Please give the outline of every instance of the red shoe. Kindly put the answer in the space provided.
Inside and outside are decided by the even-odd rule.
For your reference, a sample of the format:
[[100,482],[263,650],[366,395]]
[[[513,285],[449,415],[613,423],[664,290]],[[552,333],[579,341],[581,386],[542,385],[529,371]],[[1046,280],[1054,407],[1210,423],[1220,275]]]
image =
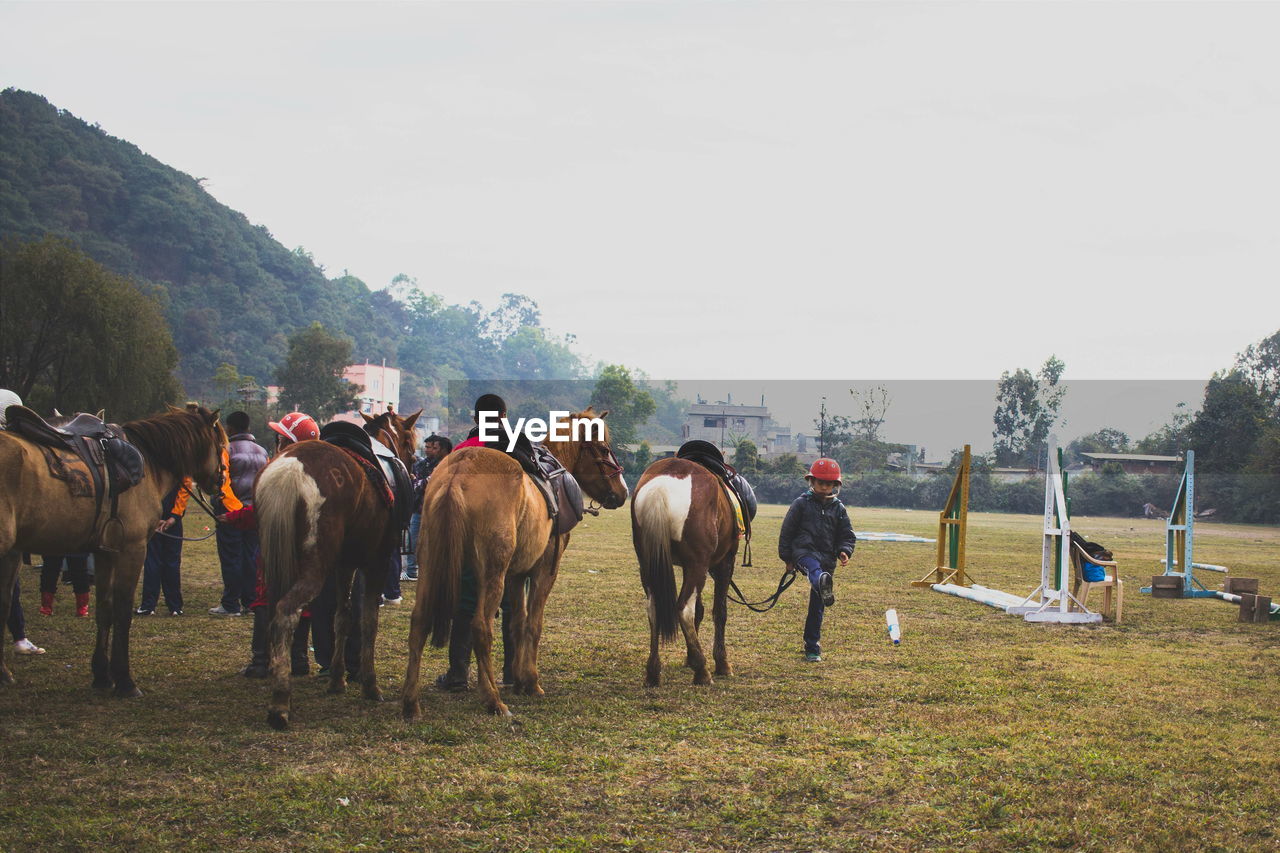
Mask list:
[[38,612],[45,616],[51,616],[53,613],[53,606],[56,593],[42,592],[41,595],[42,602]]
[[90,593],[86,593],[76,594],[77,617],[89,617],[89,607]]

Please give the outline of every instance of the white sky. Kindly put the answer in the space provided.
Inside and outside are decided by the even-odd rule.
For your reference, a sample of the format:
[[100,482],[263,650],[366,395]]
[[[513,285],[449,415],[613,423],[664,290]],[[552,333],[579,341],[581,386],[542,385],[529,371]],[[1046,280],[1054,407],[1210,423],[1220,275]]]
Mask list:
[[938,4],[716,3],[0,3],[0,85],[30,90],[192,176],[291,248],[302,244],[334,275],[345,269],[377,288],[402,272],[451,301],[495,302],[507,290],[533,296],[553,331],[576,333],[583,355],[640,367],[654,377],[722,379],[984,378],[1018,367],[1037,368],[1051,352],[1066,361],[1066,378],[1206,378],[1248,344],[1280,329],[1280,49],[1280,5],[1043,3]]

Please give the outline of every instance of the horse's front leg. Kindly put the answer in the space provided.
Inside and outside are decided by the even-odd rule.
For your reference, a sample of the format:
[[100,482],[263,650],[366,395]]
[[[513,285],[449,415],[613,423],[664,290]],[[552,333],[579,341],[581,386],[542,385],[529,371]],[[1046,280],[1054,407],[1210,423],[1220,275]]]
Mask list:
[[[9,551],[0,558],[0,614],[8,615],[11,609],[20,558],[19,551]],[[0,685],[15,683],[12,673],[5,664],[5,649],[7,645],[0,636]],[[0,620],[0,635],[3,632],[3,620]]]
[[387,574],[391,566],[391,556],[388,548],[385,558],[375,559],[374,567],[366,573],[365,593],[362,599],[360,677],[363,697],[372,701],[382,701],[382,696],[378,686],[374,661],[380,610],[381,591],[385,588]]
[[525,643],[528,664],[526,671],[528,678],[526,692],[530,695],[541,696],[545,694],[540,684],[540,673],[538,664],[541,634],[543,629],[546,604],[558,572],[558,566],[553,565],[533,574],[529,600],[529,614],[527,622]]
[[96,634],[95,645],[91,660],[92,684],[93,689],[108,689],[114,686],[108,652],[114,615],[112,606],[113,598],[113,580],[116,574],[118,555],[114,553],[94,551],[94,566],[97,609],[95,615]]
[[330,664],[330,682],[327,692],[338,695],[346,690],[346,646],[351,624],[351,589],[355,571],[353,567],[340,565],[337,571],[335,594],[333,637],[333,648]]
[[510,661],[510,674],[514,684],[515,694],[526,694],[529,681],[527,676],[529,663],[526,637],[528,620],[528,600],[524,578],[517,579],[507,578],[504,594],[508,612],[499,616],[507,620],[507,629],[504,633],[504,643],[511,643],[511,648],[504,647],[504,657]]
[[110,581],[111,593],[110,607],[112,627],[115,633],[111,638],[110,673],[115,685],[115,695],[124,698],[134,698],[142,695],[132,678],[129,659],[129,636],[133,612],[134,595],[145,557],[145,543],[123,547],[116,556],[113,576]]
[[736,553],[729,555],[713,572],[714,587],[712,607],[714,630],[713,658],[715,662],[715,676],[731,676],[734,672],[727,658],[727,648],[725,640],[725,633],[727,618],[727,596],[736,558]]
[[478,686],[482,701],[489,712],[507,717],[513,716],[508,708],[501,700],[495,675],[492,656],[493,636],[493,616],[504,590],[505,567],[487,569],[477,568],[478,599],[477,606],[472,618],[472,632],[474,653],[476,658]]

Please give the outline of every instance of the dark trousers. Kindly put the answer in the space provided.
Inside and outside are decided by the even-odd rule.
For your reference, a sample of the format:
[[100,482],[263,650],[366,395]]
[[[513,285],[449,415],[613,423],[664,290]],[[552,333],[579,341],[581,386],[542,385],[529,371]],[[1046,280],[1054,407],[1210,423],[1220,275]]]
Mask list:
[[161,590],[164,595],[165,603],[171,612],[183,610],[184,604],[181,589],[181,562],[183,541],[179,537],[183,536],[183,521],[179,517],[168,530],[168,536],[154,533],[148,542],[144,565],[140,610],[155,611]]
[[400,599],[402,595],[400,580],[402,568],[402,560],[398,546],[392,554],[383,593],[383,597],[388,600]]
[[[337,598],[336,579],[331,575],[310,608],[312,617],[311,626],[316,663],[323,669],[329,669],[334,653],[334,619]],[[348,674],[359,671],[362,632],[361,625],[361,609],[365,592],[363,574],[357,571],[354,577],[349,605],[355,615],[351,620],[345,651],[345,667]]]
[[821,653],[820,643],[821,630],[825,609],[821,595],[818,590],[819,579],[824,570],[816,558],[805,556],[796,561],[796,565],[806,576],[810,583],[809,607],[803,634],[805,653]]
[[80,595],[90,591],[90,583],[88,570],[89,554],[67,555],[45,555],[43,557],[43,565],[41,571],[40,589],[42,593],[56,594],[58,582],[64,563],[75,593]]
[[24,613],[20,601],[20,585],[15,577],[10,610],[7,616],[7,624],[15,642],[26,638]]
[[256,530],[239,530],[220,523],[216,528],[216,540],[224,587],[221,605],[227,611],[248,611],[256,596],[256,557],[258,549],[258,534]]

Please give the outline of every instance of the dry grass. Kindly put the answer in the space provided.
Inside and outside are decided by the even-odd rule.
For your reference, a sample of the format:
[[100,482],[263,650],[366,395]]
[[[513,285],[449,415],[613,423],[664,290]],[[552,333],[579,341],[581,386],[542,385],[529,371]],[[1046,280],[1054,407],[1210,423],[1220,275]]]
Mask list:
[[[1114,549],[1129,587],[1124,626],[1033,626],[977,604],[907,587],[932,564],[931,545],[865,543],[837,581],[838,605],[828,614],[824,663],[809,666],[800,657],[805,598],[796,587],[766,616],[732,608],[728,635],[735,676],[695,689],[679,648],[667,648],[663,687],[642,688],[647,631],[625,510],[588,520],[574,538],[550,604],[543,656],[545,699],[511,698],[517,727],[481,714],[475,698],[424,691],[425,722],[407,726],[393,701],[374,707],[357,696],[328,697],[319,679],[302,679],[295,690],[295,728],[281,735],[265,727],[266,685],[234,674],[248,657],[249,620],[208,617],[220,589],[212,541],[189,547],[186,559],[187,616],[135,621],[134,668],[145,697],[122,702],[90,691],[91,625],[70,615],[70,592],[61,592],[55,617],[38,616],[36,574],[22,570],[30,635],[50,652],[17,660],[18,685],[0,692],[4,777],[0,792],[0,850],[78,849],[96,845],[142,849],[738,850],[955,849],[1276,849],[1279,845],[1280,623],[1239,625],[1234,608],[1217,600],[1158,601],[1138,593],[1162,554],[1162,524],[1150,521],[1080,518],[1076,528]],[[1038,579],[1039,518],[974,514],[970,531],[970,569],[980,583],[1027,592]],[[1202,524],[1196,554],[1280,593],[1280,529]],[[772,591],[779,569],[772,555],[783,507],[763,507],[756,535],[756,569],[739,569],[738,582],[753,597]],[[402,680],[411,585],[404,606],[385,609],[379,658],[384,689],[394,697]],[[933,513],[854,509],[855,528],[933,534]],[[886,641],[883,614],[892,605],[900,612],[905,640],[897,649]],[[443,667],[443,652],[432,651],[426,675]]]

